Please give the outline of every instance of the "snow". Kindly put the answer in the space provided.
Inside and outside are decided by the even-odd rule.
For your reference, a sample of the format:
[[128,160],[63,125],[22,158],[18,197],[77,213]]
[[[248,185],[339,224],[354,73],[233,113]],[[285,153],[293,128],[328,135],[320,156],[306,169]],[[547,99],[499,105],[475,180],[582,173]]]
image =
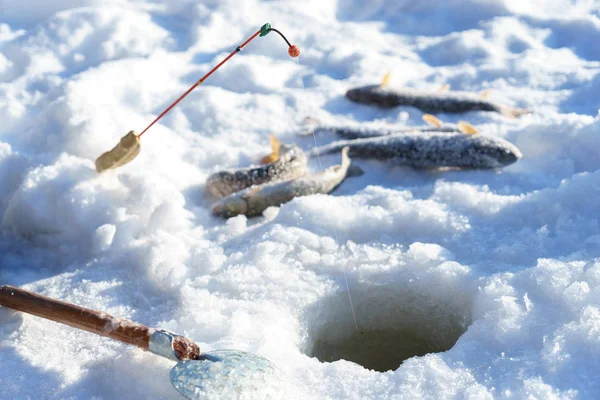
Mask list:
[[[149,325],[175,331],[197,341],[203,351],[232,348],[270,358],[285,379],[285,399],[481,399],[502,398],[593,399],[600,397],[600,203],[600,6],[596,0],[339,1],[311,0],[302,2],[99,0],[26,1],[4,0],[0,11],[0,281]],[[307,149],[337,140],[333,135],[297,136],[307,115],[332,125],[361,122],[407,126],[422,125],[419,109],[381,110],[349,102],[342,96],[347,89],[378,82],[390,70],[392,85],[434,89],[450,83],[452,89],[475,92],[490,90],[492,100],[536,111],[516,121],[485,112],[436,116],[451,124],[465,118],[485,135],[501,137],[515,144],[524,155],[517,163],[498,171],[431,171],[389,166],[372,160],[358,162],[366,174],[348,179],[330,195],[302,196],[253,220],[241,215],[226,221],[213,217],[204,183],[217,170],[248,166],[269,152],[269,134]],[[0,398],[43,399],[180,398],[168,381],[172,362],[110,340],[34,317],[0,309]],[[297,62],[288,56],[284,42],[273,33],[252,42],[143,136],[140,156],[122,168],[97,175],[93,161],[132,129],[141,130],[176,97],[267,21],[284,33],[302,52]],[[339,162],[339,154],[322,158],[323,168]],[[314,159],[309,166],[314,173],[322,168]]]

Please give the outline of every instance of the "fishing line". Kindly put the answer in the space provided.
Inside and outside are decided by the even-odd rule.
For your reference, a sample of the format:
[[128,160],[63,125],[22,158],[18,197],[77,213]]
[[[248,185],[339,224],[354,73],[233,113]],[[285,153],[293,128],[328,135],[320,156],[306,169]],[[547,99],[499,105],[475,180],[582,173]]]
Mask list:
[[[351,310],[356,330],[358,331],[358,326],[355,312],[351,296],[345,265],[342,262],[342,269],[347,291],[348,296]],[[333,230],[336,243],[338,249],[340,248],[337,230],[334,224],[333,226]],[[320,155],[321,154],[317,153],[318,162],[320,171],[323,171],[323,167],[321,161]],[[316,140],[315,130],[312,130],[312,134],[315,147],[319,147]],[[302,76],[302,72],[300,72],[300,80],[302,87],[304,93],[305,89]],[[300,67],[299,61],[299,57],[296,56],[296,61],[298,66]]]
[[288,40],[279,30],[272,28],[270,24],[267,23],[261,27],[261,29],[256,32],[249,38],[235,49],[224,59],[201,78],[167,108],[138,135],[138,139],[151,127],[167,113],[193,90],[200,85],[211,75],[225,63],[244,48],[247,44],[260,35],[261,37],[265,36],[272,31],[275,32],[281,36],[288,46],[288,52],[291,57],[299,57],[300,52],[297,46],[291,44]]

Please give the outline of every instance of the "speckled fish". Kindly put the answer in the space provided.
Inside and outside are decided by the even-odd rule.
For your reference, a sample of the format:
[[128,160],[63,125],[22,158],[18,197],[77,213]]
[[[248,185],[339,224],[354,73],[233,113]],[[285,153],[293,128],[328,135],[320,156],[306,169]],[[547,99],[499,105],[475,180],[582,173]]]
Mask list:
[[412,133],[398,134],[379,137],[337,141],[327,145],[315,148],[308,154],[312,156],[337,152],[344,147],[350,147],[349,155],[358,158],[385,160],[395,164],[426,168],[452,167],[471,168],[496,168],[510,165],[522,157],[521,152],[512,144],[504,139],[479,135],[467,135],[463,133],[439,133]]
[[312,130],[315,134],[334,134],[342,138],[349,139],[356,139],[363,138],[378,137],[411,132],[461,132],[456,126],[448,125],[437,128],[429,126],[424,126],[409,128],[368,127],[362,126],[355,126],[349,125],[347,126],[321,126],[317,127]]
[[318,121],[308,117],[305,123],[317,124],[317,125],[299,134],[300,136],[304,136],[323,133],[328,134],[334,134],[345,139],[354,139],[376,137],[413,132],[456,132],[454,133],[462,132],[468,134],[474,134],[480,132],[466,121],[460,121],[456,124],[447,124],[430,114],[424,114],[422,118],[429,125],[414,127],[404,127],[398,128],[390,125],[386,126],[371,126],[363,124],[352,124],[341,126],[337,126],[319,125]]
[[383,85],[370,85],[348,90],[345,96],[351,101],[364,104],[373,105],[383,108],[391,108],[399,106],[412,106],[429,113],[461,113],[469,111],[487,111],[496,112],[511,118],[516,118],[531,113],[531,111],[507,106],[491,101],[483,96],[466,92],[450,91],[427,91],[412,89],[393,89]]
[[206,186],[207,189],[214,197],[221,198],[252,186],[266,183],[283,181],[297,178],[305,174],[306,170],[307,160],[305,153],[295,145],[290,146],[282,145],[272,136],[272,142],[273,154],[263,158],[262,162],[267,164],[259,167],[237,169],[232,171],[224,171],[218,172],[212,175],[207,179]]
[[290,201],[296,197],[320,193],[325,194],[329,193],[341,183],[347,175],[351,160],[348,156],[348,148],[340,148],[342,155],[342,161],[340,165],[333,166],[319,173],[305,176],[285,182],[271,183],[249,188],[226,197],[215,203],[212,209],[213,214],[220,217],[227,218],[242,214],[250,217],[259,215],[267,208],[271,206],[278,206]]

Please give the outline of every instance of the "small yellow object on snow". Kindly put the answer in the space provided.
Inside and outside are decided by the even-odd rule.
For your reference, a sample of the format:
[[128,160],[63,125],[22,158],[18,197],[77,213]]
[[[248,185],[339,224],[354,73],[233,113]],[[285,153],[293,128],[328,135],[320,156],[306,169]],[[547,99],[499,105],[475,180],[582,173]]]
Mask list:
[[479,132],[479,130],[477,129],[469,123],[465,121],[460,121],[456,124],[461,132],[467,134],[471,135],[475,134]]
[[114,148],[98,157],[95,163],[97,172],[100,173],[105,171],[105,170],[117,168],[133,160],[140,152],[140,140],[133,130],[126,134]]
[[430,114],[424,114],[422,118],[426,123],[434,127],[438,128],[442,126],[443,124],[441,120]]
[[278,140],[274,135],[270,135],[270,139],[272,151],[272,153],[262,158],[260,162],[264,165],[264,164],[268,164],[276,161],[279,157],[279,153],[281,144]]

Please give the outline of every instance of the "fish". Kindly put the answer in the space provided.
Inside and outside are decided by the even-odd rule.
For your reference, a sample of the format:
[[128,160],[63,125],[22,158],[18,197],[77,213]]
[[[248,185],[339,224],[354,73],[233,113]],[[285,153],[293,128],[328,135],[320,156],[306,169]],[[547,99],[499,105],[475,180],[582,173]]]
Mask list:
[[338,152],[340,149],[348,147],[350,157],[388,161],[393,164],[424,168],[456,167],[461,168],[497,168],[507,166],[519,160],[522,156],[518,148],[511,143],[501,138],[478,135],[468,135],[461,132],[457,133],[429,132],[409,132],[384,136],[347,140],[341,140],[319,147],[315,147],[307,154],[311,157]]
[[[429,124],[424,126],[410,127],[403,127],[399,128],[390,126],[379,126],[375,127],[363,124],[354,124],[331,126],[333,125],[318,125],[300,133],[301,136],[324,133],[329,134],[334,134],[342,138],[349,139],[354,139],[376,137],[413,132],[461,132],[469,134],[473,134],[479,131],[466,121],[460,121],[456,124],[445,124],[434,116],[426,113],[422,118]],[[318,120],[308,119],[305,123],[319,124]]]
[[342,138],[349,139],[355,139],[386,136],[397,134],[412,132],[461,132],[456,126],[448,125],[437,128],[436,127],[424,126],[405,128],[377,127],[378,128],[371,127],[347,125],[348,126],[321,126],[317,127],[312,130],[315,134],[334,134]]
[[306,153],[295,145],[288,146],[280,143],[272,136],[271,143],[273,153],[269,156],[263,157],[262,162],[267,164],[258,167],[244,168],[228,171],[220,171],[209,176],[206,182],[206,189],[216,198],[222,198],[252,186],[272,182],[283,181],[298,178],[306,173],[307,161]]
[[342,159],[341,164],[333,166],[319,173],[305,175],[296,179],[283,182],[273,182],[248,188],[230,195],[217,201],[212,208],[212,213],[217,217],[228,218],[243,214],[249,217],[258,216],[268,207],[280,205],[290,201],[296,197],[314,194],[328,194],[334,189],[346,178],[351,162],[348,154],[349,148],[345,147],[341,149]]
[[396,89],[390,88],[386,85],[369,85],[351,89],[346,92],[346,98],[353,102],[377,106],[381,108],[393,108],[399,106],[412,106],[428,113],[462,113],[470,111],[485,111],[496,112],[507,117],[516,118],[533,112],[530,110],[511,107],[494,102],[481,95],[466,92],[452,91],[427,91],[407,88],[403,89]]

